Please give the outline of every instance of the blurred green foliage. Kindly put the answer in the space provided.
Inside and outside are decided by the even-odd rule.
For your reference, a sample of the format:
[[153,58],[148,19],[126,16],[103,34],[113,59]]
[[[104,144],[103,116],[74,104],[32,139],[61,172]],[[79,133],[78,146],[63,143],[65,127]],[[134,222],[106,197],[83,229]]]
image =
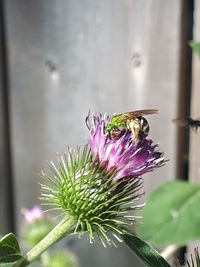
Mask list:
[[42,219],[34,221],[35,222],[24,225],[23,234],[23,241],[26,246],[30,247],[30,248],[34,246],[40,241],[53,229],[55,225],[53,221],[47,218],[42,218]]
[[193,51],[194,52],[200,57],[200,42],[192,40],[192,41],[189,42],[189,44]]
[[163,246],[173,244],[180,245],[184,245],[191,241],[200,239],[200,192],[200,185],[196,184],[192,184],[185,182],[177,181],[169,182],[163,185],[154,191],[147,201],[147,203],[143,211],[143,224],[140,225],[139,230],[139,236],[144,240],[155,246]]
[[66,250],[65,251],[61,251],[53,252],[51,253],[49,262],[46,267],[78,267],[78,262],[76,256],[70,252]]

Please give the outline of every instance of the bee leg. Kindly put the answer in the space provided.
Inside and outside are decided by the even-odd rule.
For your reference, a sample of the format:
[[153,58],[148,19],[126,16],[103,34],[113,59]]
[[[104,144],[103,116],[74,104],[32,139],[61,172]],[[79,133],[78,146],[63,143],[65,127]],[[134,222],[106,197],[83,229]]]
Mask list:
[[128,130],[131,131],[130,124],[130,120],[128,119],[126,123],[127,127]]
[[129,120],[131,121],[127,121],[127,127],[130,131],[131,129],[131,131],[133,135],[133,143],[134,143],[138,140],[140,129],[140,125],[138,121],[136,120]]

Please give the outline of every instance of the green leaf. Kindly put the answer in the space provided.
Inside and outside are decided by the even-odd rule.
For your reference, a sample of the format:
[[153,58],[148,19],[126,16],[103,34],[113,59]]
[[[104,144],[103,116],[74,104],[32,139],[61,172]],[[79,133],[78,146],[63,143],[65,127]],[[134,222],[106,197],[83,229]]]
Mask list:
[[155,246],[163,245],[174,244],[179,246],[184,245],[191,241],[196,240],[200,240],[200,185],[190,184],[186,182],[176,181],[170,182],[162,186],[152,193],[147,202],[146,206],[143,210],[143,224],[140,225],[139,230],[139,236],[146,241],[151,244]]
[[193,40],[189,42],[189,44],[193,51],[200,57],[200,42],[194,41]]
[[152,267],[170,267],[170,265],[165,261],[163,257],[161,257],[155,249],[137,237],[132,235],[126,234],[122,236],[123,238],[123,239],[127,245],[139,258],[145,265],[145,266]]
[[16,238],[14,234],[10,233],[9,233],[0,240],[0,266],[3,267],[8,267],[13,265],[13,263],[20,259],[22,257],[21,254],[20,250],[19,245]]

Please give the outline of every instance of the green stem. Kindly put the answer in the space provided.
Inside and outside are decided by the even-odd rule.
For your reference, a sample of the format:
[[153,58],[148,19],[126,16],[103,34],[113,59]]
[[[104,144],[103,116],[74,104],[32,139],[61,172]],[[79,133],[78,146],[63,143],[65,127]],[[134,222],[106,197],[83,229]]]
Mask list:
[[72,227],[75,223],[76,222],[74,218],[70,217],[71,218],[67,217],[68,218],[64,218],[53,230],[49,232],[47,236],[46,236],[35,246],[29,251],[23,259],[17,262],[14,266],[15,267],[23,267],[28,265],[33,261],[51,246],[57,242],[65,236],[70,233]]

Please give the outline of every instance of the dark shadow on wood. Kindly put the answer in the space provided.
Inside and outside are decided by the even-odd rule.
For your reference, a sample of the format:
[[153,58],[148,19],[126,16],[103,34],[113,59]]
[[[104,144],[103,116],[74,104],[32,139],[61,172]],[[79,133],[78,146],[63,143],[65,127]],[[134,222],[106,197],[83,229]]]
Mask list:
[[[193,0],[184,0],[182,3],[181,21],[180,52],[179,84],[178,107],[178,117],[183,119],[190,116],[191,89],[192,87],[191,83],[192,79],[192,51],[188,43],[193,37],[193,20],[194,4]],[[190,129],[185,127],[178,127],[177,132],[177,164],[176,177],[177,179],[188,180],[189,160],[189,135]],[[184,262],[184,255],[187,249],[184,247],[177,252],[175,257],[176,257],[182,262]]]
[[[179,80],[179,84],[178,107],[178,117],[183,119],[190,115],[191,86],[192,52],[190,46],[189,48],[188,42],[192,39],[193,35],[193,1],[188,0],[184,0],[182,5],[181,24],[180,49],[180,57]],[[177,127],[177,164],[178,162],[177,171],[177,178],[187,180],[188,178],[189,153],[189,128],[183,127]]]
[[10,141],[9,113],[9,101],[8,88],[9,90],[8,81],[7,54],[6,43],[5,18],[4,5],[3,0],[0,0],[0,59],[1,57],[0,64],[0,137],[0,179],[1,183],[0,188],[0,216],[1,220],[0,227],[0,233],[4,234],[11,231],[14,232],[15,228],[14,221],[14,212],[13,181],[12,177]]

